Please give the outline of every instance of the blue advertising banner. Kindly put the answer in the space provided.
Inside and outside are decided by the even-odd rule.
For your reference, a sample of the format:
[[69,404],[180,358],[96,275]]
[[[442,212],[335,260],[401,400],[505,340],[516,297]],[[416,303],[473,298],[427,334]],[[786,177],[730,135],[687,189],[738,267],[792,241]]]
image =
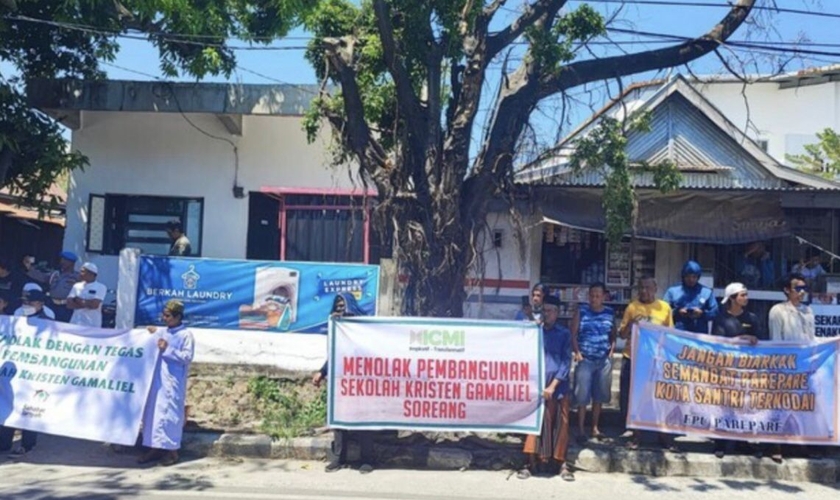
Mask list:
[[726,439],[784,443],[838,445],[838,372],[837,359],[840,339],[812,343],[762,342],[752,347],[744,341],[689,333],[642,323],[634,331],[628,427],[674,433],[688,433]]
[[185,322],[192,327],[306,333],[327,333],[327,322],[335,297],[339,294],[345,295],[351,303],[348,308],[357,308],[360,315],[376,315],[380,271],[378,266],[351,264],[222,260],[141,256],[135,321],[135,325],[160,324],[160,312],[169,299],[179,299],[185,303]]

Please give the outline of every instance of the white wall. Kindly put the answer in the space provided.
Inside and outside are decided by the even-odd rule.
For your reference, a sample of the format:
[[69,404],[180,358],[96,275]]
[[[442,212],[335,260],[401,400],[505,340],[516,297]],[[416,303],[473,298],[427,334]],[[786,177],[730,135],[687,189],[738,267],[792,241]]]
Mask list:
[[[233,198],[234,156],[231,144],[207,137],[194,128],[180,114],[159,113],[84,112],[82,122],[84,127],[72,134],[73,147],[90,157],[90,167],[73,174],[67,207],[67,229],[65,233],[65,247],[99,264],[100,280],[113,290],[117,281],[117,256],[85,255],[88,194],[128,194],[194,197],[204,197],[202,256],[216,258],[245,258],[248,212],[248,198]],[[257,191],[262,187],[304,187],[315,188],[352,187],[347,170],[338,171],[328,167],[329,158],[323,143],[308,145],[298,117],[245,116],[242,137],[232,136],[213,115],[189,114],[187,118],[204,131],[236,143],[239,151],[239,184],[246,191]]]
[[746,130],[751,138],[768,140],[768,153],[780,162],[785,163],[785,154],[801,152],[801,145],[817,142],[816,133],[828,127],[840,130],[840,83],[836,82],[785,89],[779,89],[779,83],[753,83],[745,87],[739,83],[718,83],[696,84],[696,88],[741,130]]
[[[523,229],[525,249],[521,250],[509,213],[505,212],[489,213],[487,221],[490,236],[495,229],[502,231],[502,244],[500,248],[494,247],[491,237],[478,243],[484,258],[483,289],[479,286],[467,287],[468,296],[464,311],[466,317],[490,319],[512,319],[520,306],[520,297],[529,293],[530,287],[539,280],[542,227],[537,216],[524,214],[521,225]],[[470,275],[476,279],[481,279],[481,274],[477,270]]]

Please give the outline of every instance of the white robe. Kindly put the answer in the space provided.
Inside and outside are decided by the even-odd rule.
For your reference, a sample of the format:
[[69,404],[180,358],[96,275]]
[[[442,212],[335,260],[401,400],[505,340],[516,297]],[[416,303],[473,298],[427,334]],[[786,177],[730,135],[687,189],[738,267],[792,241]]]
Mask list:
[[160,336],[168,342],[167,348],[161,353],[153,379],[143,417],[143,445],[152,448],[170,450],[176,450],[180,448],[184,424],[184,414],[189,366],[194,356],[194,342],[192,333],[183,326],[168,328]]

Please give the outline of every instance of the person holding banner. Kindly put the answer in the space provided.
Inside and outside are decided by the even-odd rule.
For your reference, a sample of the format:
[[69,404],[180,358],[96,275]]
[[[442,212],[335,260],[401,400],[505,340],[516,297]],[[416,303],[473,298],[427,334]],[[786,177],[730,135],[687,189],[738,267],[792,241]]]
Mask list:
[[578,439],[582,444],[587,440],[584,428],[587,404],[592,403],[592,437],[600,441],[605,437],[598,428],[602,404],[609,403],[611,395],[612,371],[611,360],[615,345],[616,323],[613,309],[604,305],[606,286],[602,283],[595,283],[589,287],[587,304],[580,304],[574,314],[571,324],[571,342],[575,360],[577,364],[574,375],[575,379],[574,395],[578,409]]
[[[619,336],[626,340],[623,352],[623,361],[620,376],[620,392],[619,399],[622,421],[626,423],[629,405],[632,343],[632,331],[635,324],[642,322],[647,322],[657,325],[673,327],[674,321],[670,305],[663,300],[656,299],[657,283],[653,277],[646,276],[639,279],[637,298],[626,307],[619,329]],[[628,447],[632,449],[639,448],[639,437],[635,431],[631,431]],[[675,447],[672,443],[669,447],[676,451]]]
[[[185,409],[188,373],[194,354],[194,342],[192,333],[183,324],[184,306],[182,302],[177,300],[169,300],[162,313],[162,318],[167,327],[160,335],[157,344],[160,355],[143,415],[143,445],[149,448],[148,452],[138,458],[137,463],[142,464],[160,460],[160,465],[169,466],[179,461],[178,451],[180,448],[185,418]],[[152,326],[147,329],[153,334],[157,334],[157,328]]]
[[[325,472],[330,473],[341,469],[347,462],[347,454],[348,442],[352,437],[359,442],[361,464],[359,471],[363,474],[372,472],[375,458],[371,431],[350,431],[342,429],[333,429],[333,441],[331,447],[330,460],[325,467]],[[364,311],[359,307],[353,295],[341,292],[336,295],[330,315],[331,318],[340,317],[348,317],[365,315]],[[327,378],[329,368],[327,359],[319,371],[313,375],[312,382],[317,388]]]
[[809,290],[805,277],[797,273],[792,273],[786,277],[783,286],[783,290],[788,300],[782,303],[774,305],[769,311],[768,324],[770,339],[775,341],[786,340],[810,342],[815,340],[815,316],[809,305],[803,302]]
[[538,472],[545,472],[552,460],[559,464],[560,477],[566,481],[574,481],[574,476],[565,461],[569,438],[569,414],[570,410],[569,377],[572,363],[571,334],[569,330],[557,323],[560,301],[557,297],[549,295],[544,297],[542,304],[543,314],[543,342],[546,380],[543,395],[545,401],[543,422],[540,436],[529,435],[526,439],[523,450],[529,457],[529,468],[520,470],[516,477],[526,479]]
[[[725,309],[713,320],[712,335],[742,340],[751,345],[756,345],[759,340],[768,340],[767,336],[760,331],[758,317],[753,313],[745,309],[748,303],[748,290],[744,284],[735,282],[728,285],[725,289],[722,305]],[[736,441],[730,440],[714,439],[715,448],[714,455],[721,460],[727,453],[732,453],[735,449]]]

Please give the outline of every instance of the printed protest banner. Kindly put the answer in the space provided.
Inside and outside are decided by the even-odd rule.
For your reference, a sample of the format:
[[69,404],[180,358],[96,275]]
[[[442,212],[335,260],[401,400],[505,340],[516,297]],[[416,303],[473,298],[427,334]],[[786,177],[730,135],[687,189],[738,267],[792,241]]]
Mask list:
[[341,318],[330,323],[329,344],[328,425],[333,428],[356,429],[389,429],[539,433],[542,421],[542,389],[544,373],[541,330],[534,323],[451,320],[424,318]]
[[811,306],[815,316],[815,333],[817,337],[836,337],[840,336],[840,305],[817,305],[815,304]]
[[358,308],[357,314],[376,315],[379,280],[379,266],[348,264],[222,260],[141,256],[135,320],[135,325],[161,324],[159,315],[166,301],[175,298],[185,302],[185,322],[191,327],[289,332],[325,333],[334,298],[340,293],[345,294],[353,303],[348,306]]
[[837,357],[840,339],[805,344],[786,342],[761,342],[754,347],[737,340],[689,333],[642,323],[634,331],[628,427],[675,433],[688,433],[728,439],[766,442],[838,445]]
[[157,337],[144,330],[117,330],[99,329],[35,319],[0,316],[0,422],[4,426],[78,438],[133,446],[138,435],[143,411],[158,358]]

